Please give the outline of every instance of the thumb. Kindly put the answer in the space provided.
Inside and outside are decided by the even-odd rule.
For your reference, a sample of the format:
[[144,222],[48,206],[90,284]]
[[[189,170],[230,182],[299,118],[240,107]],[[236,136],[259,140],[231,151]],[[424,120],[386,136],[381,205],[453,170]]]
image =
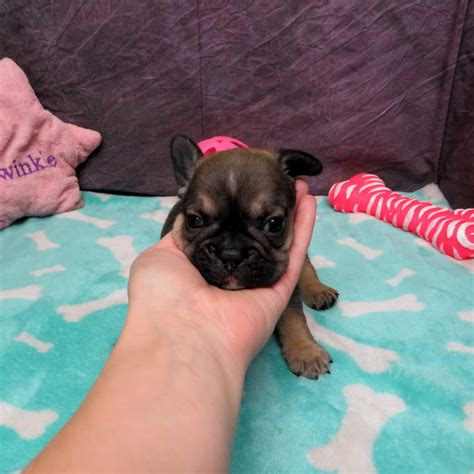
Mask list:
[[155,250],[161,249],[162,250],[170,250],[175,251],[183,255],[185,254],[182,251],[177,245],[171,231],[164,236],[156,243],[147,249],[145,252]]

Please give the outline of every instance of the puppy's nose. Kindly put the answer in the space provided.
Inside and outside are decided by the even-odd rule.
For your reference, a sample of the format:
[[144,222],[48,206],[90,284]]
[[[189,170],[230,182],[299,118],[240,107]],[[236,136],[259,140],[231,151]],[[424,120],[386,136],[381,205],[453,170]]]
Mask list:
[[239,249],[222,249],[220,253],[220,258],[223,263],[227,266],[234,268],[238,266],[245,258],[245,252]]

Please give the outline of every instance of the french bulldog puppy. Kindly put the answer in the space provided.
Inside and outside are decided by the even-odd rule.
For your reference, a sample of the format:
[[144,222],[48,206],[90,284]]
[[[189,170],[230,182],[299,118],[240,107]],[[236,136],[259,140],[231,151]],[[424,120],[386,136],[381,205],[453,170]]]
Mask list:
[[[169,214],[163,228],[162,236],[171,231],[177,244],[209,283],[224,289],[234,290],[269,286],[279,279],[288,264],[288,253],[293,237],[293,218],[296,200],[294,178],[301,175],[318,175],[322,169],[321,163],[310,154],[295,150],[282,150],[275,152],[259,149],[237,149],[220,152],[204,157],[197,145],[188,137],[177,135],[171,140],[171,156],[178,185],[179,200]],[[290,369],[296,374],[315,379],[322,373],[329,373],[331,359],[327,352],[315,342],[308,328],[302,307],[302,300],[309,306],[318,310],[332,307],[338,296],[337,291],[321,283],[307,256],[299,281],[286,309],[281,316],[277,326],[277,331],[284,356]]]

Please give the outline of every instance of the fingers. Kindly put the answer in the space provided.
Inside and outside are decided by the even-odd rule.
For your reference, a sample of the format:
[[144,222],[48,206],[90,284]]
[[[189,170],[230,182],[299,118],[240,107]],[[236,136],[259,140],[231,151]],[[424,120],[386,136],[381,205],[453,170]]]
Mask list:
[[300,199],[295,213],[294,230],[294,240],[289,253],[289,264],[284,274],[280,279],[273,287],[276,290],[282,294],[285,298],[289,298],[298,280],[304,261],[311,237],[314,225],[316,213],[316,203],[314,198],[310,195],[303,195]]
[[289,254],[288,276],[295,280],[295,284],[299,276],[307,251],[312,234],[316,215],[316,207],[314,197],[307,195],[302,197],[298,207],[296,210],[294,226],[294,240],[291,248]]
[[308,194],[308,184],[302,179],[296,179],[295,184],[296,193],[296,197],[297,205],[300,200],[302,196]]

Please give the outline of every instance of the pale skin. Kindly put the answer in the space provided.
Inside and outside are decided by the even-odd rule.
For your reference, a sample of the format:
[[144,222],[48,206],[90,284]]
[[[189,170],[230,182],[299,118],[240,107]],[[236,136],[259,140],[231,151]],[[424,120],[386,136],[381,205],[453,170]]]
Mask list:
[[157,244],[141,254],[133,264],[128,286],[129,302],[126,323],[117,343],[102,372],[81,407],[24,473],[55,472],[125,472],[129,473],[164,472],[225,472],[228,468],[231,446],[241,399],[245,374],[250,363],[272,334],[279,317],[285,308],[300,274],[313,228],[315,216],[315,202],[304,182],[298,180],[295,219],[295,238],[290,251],[290,262],[284,275],[270,288],[233,291],[222,290],[207,284],[168,235]]

